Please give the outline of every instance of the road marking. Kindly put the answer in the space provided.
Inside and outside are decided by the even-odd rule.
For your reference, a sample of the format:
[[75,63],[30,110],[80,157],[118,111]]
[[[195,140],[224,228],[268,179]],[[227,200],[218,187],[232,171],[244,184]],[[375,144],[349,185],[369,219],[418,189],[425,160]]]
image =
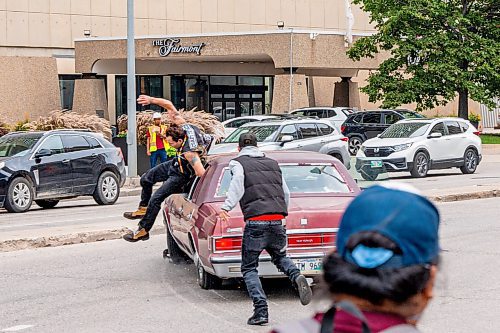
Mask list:
[[33,325],[19,325],[15,326],[7,328],[1,330],[1,332],[15,332],[27,329],[35,326]]

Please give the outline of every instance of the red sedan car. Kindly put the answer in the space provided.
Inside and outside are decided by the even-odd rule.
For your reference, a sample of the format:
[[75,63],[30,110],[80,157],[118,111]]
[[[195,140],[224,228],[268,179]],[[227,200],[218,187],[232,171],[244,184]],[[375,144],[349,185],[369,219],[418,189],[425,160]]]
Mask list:
[[[192,259],[197,267],[199,285],[205,289],[216,288],[223,279],[238,278],[242,277],[240,270],[242,237],[244,225],[243,215],[239,209],[232,210],[229,222],[221,221],[217,215],[225,199],[231,178],[228,164],[236,154],[214,156],[209,160],[206,174],[201,178],[196,178],[186,194],[171,195],[166,201],[163,211],[170,257],[174,262],[187,256]],[[268,157],[275,159],[279,163],[291,194],[289,214],[283,222],[286,226],[288,241],[288,256],[293,260],[305,276],[320,275],[323,256],[333,250],[340,219],[348,203],[361,191],[342,163],[330,156],[317,153],[287,152],[267,152]],[[271,262],[269,255],[265,252],[261,255],[258,270],[261,277],[275,277],[284,276]]]

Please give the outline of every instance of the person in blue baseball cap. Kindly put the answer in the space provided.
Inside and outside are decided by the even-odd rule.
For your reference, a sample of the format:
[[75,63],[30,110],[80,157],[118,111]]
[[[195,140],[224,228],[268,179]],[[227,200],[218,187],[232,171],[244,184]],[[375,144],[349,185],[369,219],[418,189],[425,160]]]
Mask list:
[[403,184],[386,186],[374,186],[363,191],[347,208],[342,218],[337,235],[336,250],[324,260],[324,280],[335,304],[324,314],[318,314],[313,318],[294,323],[286,324],[274,330],[275,333],[295,332],[300,333],[331,333],[335,332],[352,333],[382,332],[387,333],[408,333],[419,332],[415,325],[432,298],[440,252],[438,231],[440,220],[439,212],[433,203],[421,195],[414,188]]

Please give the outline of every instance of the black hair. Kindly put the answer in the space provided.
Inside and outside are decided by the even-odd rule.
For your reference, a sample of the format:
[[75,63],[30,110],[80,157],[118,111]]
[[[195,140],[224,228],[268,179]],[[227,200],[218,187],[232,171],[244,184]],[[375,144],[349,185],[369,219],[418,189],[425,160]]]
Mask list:
[[167,130],[165,136],[168,137],[170,136],[175,141],[183,140],[186,134],[186,133],[182,127],[175,125],[171,125]]
[[[377,268],[369,269],[360,267],[352,263],[346,261],[337,253],[332,253],[324,259],[324,278],[329,290],[333,294],[345,294],[364,299],[376,305],[380,305],[385,300],[390,300],[398,304],[402,304],[413,296],[423,291],[430,277],[430,265],[417,265],[401,268]],[[372,247],[379,247],[389,249],[396,253],[401,253],[401,249],[393,241],[377,232],[370,231],[356,234],[350,237],[347,244],[347,249],[351,250],[359,244]]]

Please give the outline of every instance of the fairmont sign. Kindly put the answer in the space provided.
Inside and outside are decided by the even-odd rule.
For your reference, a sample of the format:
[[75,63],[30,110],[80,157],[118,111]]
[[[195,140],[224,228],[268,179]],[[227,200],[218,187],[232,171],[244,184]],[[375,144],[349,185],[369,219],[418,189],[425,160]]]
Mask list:
[[207,44],[202,43],[185,46],[180,44],[180,39],[168,38],[167,39],[155,40],[152,42],[153,46],[159,46],[159,55],[162,57],[166,57],[172,54],[178,53],[183,54],[193,54],[200,55],[202,48]]

